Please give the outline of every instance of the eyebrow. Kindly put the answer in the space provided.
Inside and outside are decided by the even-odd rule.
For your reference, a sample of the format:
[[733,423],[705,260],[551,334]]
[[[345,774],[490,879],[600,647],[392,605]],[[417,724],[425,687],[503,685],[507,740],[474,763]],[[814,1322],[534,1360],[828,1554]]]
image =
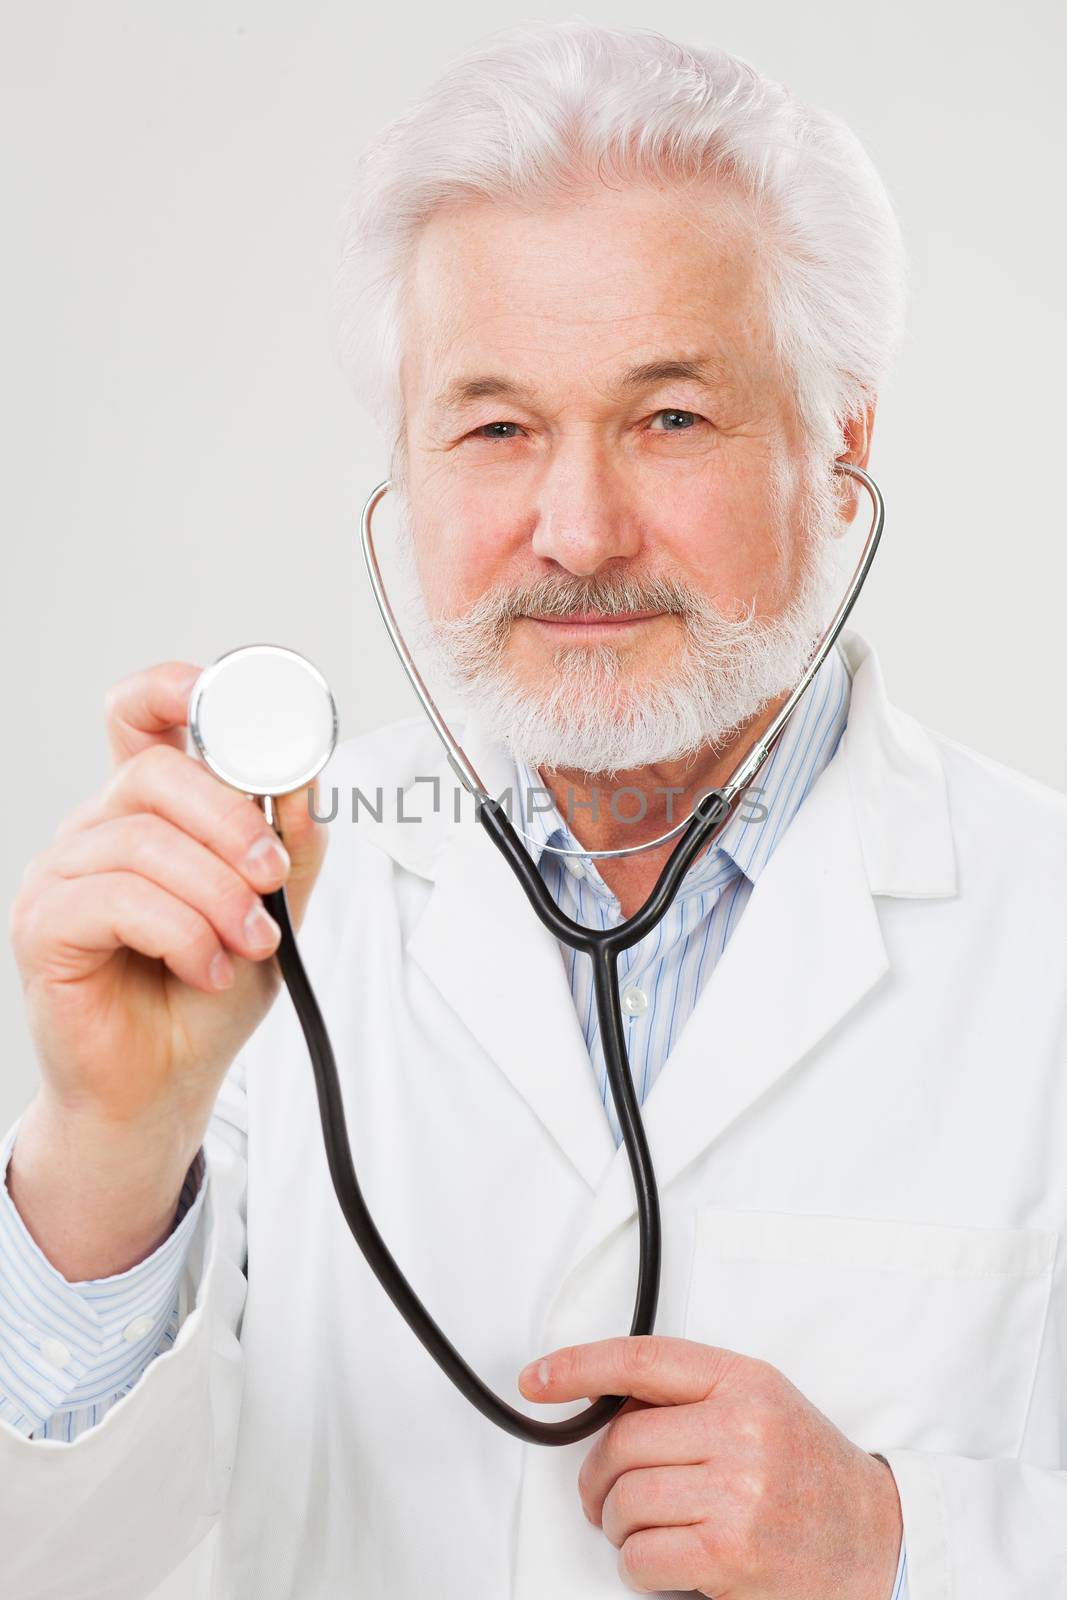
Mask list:
[[[618,393],[631,393],[673,381],[695,382],[708,387],[729,385],[729,375],[724,367],[705,356],[691,359],[662,359],[639,364],[624,372],[615,386]],[[486,374],[457,378],[435,397],[435,405],[444,409],[455,409],[478,399],[493,398],[528,403],[534,399],[533,392],[527,387],[501,375]]]

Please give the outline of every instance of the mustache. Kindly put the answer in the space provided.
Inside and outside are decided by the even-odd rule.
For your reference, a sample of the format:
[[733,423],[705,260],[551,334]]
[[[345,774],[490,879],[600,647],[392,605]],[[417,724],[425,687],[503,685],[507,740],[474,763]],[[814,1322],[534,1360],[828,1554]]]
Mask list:
[[610,573],[586,577],[575,575],[545,576],[514,587],[499,585],[484,593],[460,618],[439,618],[445,627],[491,628],[503,626],[515,619],[534,615],[559,619],[590,612],[614,617],[635,612],[659,612],[682,615],[693,613],[706,616],[710,608],[707,598],[696,589],[676,579],[659,575],[636,577],[630,574]]

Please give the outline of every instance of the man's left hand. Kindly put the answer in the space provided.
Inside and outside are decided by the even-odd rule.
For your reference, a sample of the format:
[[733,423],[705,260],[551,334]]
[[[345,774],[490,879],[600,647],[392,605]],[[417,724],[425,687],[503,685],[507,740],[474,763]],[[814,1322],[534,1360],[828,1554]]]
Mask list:
[[678,1338],[649,1335],[600,1341],[563,1348],[524,1369],[518,1384],[527,1398],[551,1403],[624,1394],[628,1402],[597,1439],[582,1464],[577,1485],[585,1514],[619,1550],[619,1576],[633,1591],[689,1590],[730,1600],[890,1600],[903,1525],[895,1482],[887,1465],[851,1442],[772,1365],[730,1351]]

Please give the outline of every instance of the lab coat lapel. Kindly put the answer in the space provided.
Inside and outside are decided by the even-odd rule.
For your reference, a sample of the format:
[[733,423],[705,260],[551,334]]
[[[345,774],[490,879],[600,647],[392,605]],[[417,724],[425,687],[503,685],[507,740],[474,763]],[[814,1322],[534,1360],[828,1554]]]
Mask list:
[[[873,894],[936,896],[955,893],[955,866],[942,769],[933,743],[917,723],[888,706],[876,658],[859,636],[849,633],[843,646],[854,676],[849,722],[837,755],[815,784],[754,886],[745,911],[645,1102],[643,1116],[658,1183],[662,1189],[804,1060],[820,1041],[885,978],[889,964]],[[570,1260],[569,1272],[636,1213],[626,1150],[617,1150]]]
[[[642,1108],[658,1184],[662,1190],[722,1132],[754,1106],[884,976],[889,963],[869,891],[842,767],[831,765],[809,795],[753,889],[745,910]],[[635,1213],[635,1204],[625,1150],[618,1150],[572,1257],[573,1267]]]
[[[405,947],[523,1099],[591,1189],[601,1181],[615,1148],[578,1019],[558,942],[537,918],[513,872],[473,816],[473,803],[465,800],[463,819],[451,828],[434,866],[434,890]],[[497,797],[514,779],[513,764],[489,744],[473,720],[465,732],[464,744],[489,792]]]
[[[943,773],[933,741],[917,723],[888,704],[876,656],[861,637],[848,631],[841,641],[853,678],[848,724],[837,755],[812,789],[757,881],[743,915],[642,1108],[657,1177],[663,1188],[774,1087],[885,977],[889,966],[874,899],[877,894],[932,897],[955,892],[955,868]],[[436,881],[428,903],[406,947],[596,1195],[586,1223],[571,1252],[571,1270],[636,1212],[626,1150],[615,1148],[576,1014],[558,942],[538,920],[510,869],[467,810],[463,822],[446,825],[441,846],[423,870]],[[513,764],[470,718],[463,741],[490,793],[498,796],[514,779]],[[422,830],[408,830],[394,853],[410,852]]]

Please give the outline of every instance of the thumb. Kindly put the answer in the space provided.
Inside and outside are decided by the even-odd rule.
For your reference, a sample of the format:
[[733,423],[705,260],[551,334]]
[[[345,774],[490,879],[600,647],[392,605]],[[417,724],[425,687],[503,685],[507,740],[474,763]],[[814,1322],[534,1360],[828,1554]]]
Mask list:
[[274,800],[276,825],[291,862],[291,871],[284,885],[287,905],[294,931],[299,929],[313,888],[325,857],[328,841],[326,824],[316,819],[320,813],[318,779],[311,784]]

